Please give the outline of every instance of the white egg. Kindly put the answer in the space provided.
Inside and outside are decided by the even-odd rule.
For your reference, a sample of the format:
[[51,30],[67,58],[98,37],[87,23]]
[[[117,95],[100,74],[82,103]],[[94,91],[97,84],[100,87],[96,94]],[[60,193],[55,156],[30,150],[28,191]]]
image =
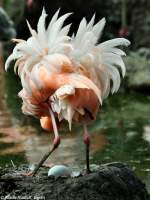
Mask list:
[[34,163],[33,165],[32,163],[31,166],[30,164],[28,168],[29,170],[30,171],[34,171],[35,167]]
[[71,167],[70,169],[69,167],[62,165],[57,165],[49,169],[48,174],[48,176],[62,177],[63,176],[67,177],[71,177],[72,173]]

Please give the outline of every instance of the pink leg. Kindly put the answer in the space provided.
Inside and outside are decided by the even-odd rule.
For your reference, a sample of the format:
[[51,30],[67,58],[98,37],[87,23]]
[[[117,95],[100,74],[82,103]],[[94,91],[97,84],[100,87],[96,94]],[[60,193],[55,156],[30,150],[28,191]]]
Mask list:
[[87,130],[87,128],[85,124],[83,128],[84,128],[83,140],[86,146],[86,172],[88,175],[91,171],[90,170],[89,157],[90,143],[90,136]]
[[60,142],[60,137],[58,136],[59,137],[55,137],[53,141],[53,145],[51,150],[46,153],[41,160],[37,165],[33,172],[29,172],[27,175],[31,176],[35,176],[39,169],[47,159],[58,146],[59,146]]
[[59,145],[60,143],[60,137],[58,133],[57,125],[56,124],[55,117],[51,109],[49,109],[50,114],[51,116],[53,127],[55,138],[54,136],[53,144],[52,148],[44,155],[40,162],[39,162],[34,170],[35,171],[30,172],[25,175],[29,176],[35,176],[39,169],[47,159],[54,151]]

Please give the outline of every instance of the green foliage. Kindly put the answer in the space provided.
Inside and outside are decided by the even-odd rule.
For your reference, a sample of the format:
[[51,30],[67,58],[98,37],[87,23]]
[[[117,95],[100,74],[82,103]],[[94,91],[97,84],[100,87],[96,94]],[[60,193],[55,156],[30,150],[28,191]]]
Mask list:
[[20,82],[18,77],[12,72],[12,69],[11,71],[10,69],[8,73],[5,73],[5,84],[6,96],[6,100],[7,104],[11,111],[11,112],[14,116],[14,117],[18,118],[22,118],[21,109],[20,110],[21,106],[21,101],[18,96],[18,93],[21,88],[21,87],[18,83]]
[[92,126],[90,131],[94,132],[105,133],[107,140],[106,146],[103,150],[99,150],[98,152],[93,155],[92,162],[96,164],[120,161],[126,163],[132,167],[137,173],[141,177],[146,177],[146,173],[143,171],[149,168],[150,163],[149,156],[150,147],[149,143],[143,140],[144,127],[150,125],[150,118],[149,120],[150,113],[150,109],[149,102],[150,96],[143,95],[136,93],[132,93],[128,94],[120,93],[108,98],[102,108],[95,123]]
[[10,67],[9,71],[6,73],[5,74],[5,89],[6,93],[5,97],[7,105],[9,109],[13,119],[18,123],[23,126],[32,124],[35,127],[40,131],[41,129],[39,124],[39,120],[35,119],[32,117],[24,115],[21,110],[22,102],[22,100],[18,97],[18,93],[21,89],[20,81],[18,76],[14,74],[13,70],[14,69]]
[[139,126],[139,122],[145,124],[150,122],[149,119],[150,111],[149,100],[149,96],[141,95],[143,94],[133,93],[128,94],[124,93],[119,93],[121,94],[114,94],[113,96],[109,96],[109,97],[106,101],[105,99],[103,106],[100,110],[97,117],[96,121],[91,127],[91,131],[94,132],[100,129],[101,128],[109,127],[110,128],[115,128],[119,125],[118,124],[123,122],[128,128],[132,128],[132,124],[129,122],[133,122]]
[[144,46],[148,47],[150,44],[149,36],[150,34],[150,12],[149,10],[145,10],[145,15],[144,15],[142,19],[141,17],[142,22],[141,23],[140,31],[138,34],[138,30],[136,34],[138,35],[139,41],[138,43],[140,43],[137,45]]
[[142,48],[135,52],[131,52],[130,55],[125,58],[125,63],[127,67],[127,81],[128,87],[143,87],[141,86],[149,87],[150,85],[150,56],[149,58],[150,53],[150,49]]
[[6,11],[10,17],[15,23],[17,25],[20,21],[20,20],[22,17],[24,12],[24,8],[25,0],[18,0],[20,1],[16,0],[4,0],[3,6]]
[[0,37],[0,41],[5,41],[9,40],[14,37],[16,37],[16,32],[13,26],[13,23],[10,19],[7,14],[3,9],[4,8],[0,8],[0,34],[1,32]]

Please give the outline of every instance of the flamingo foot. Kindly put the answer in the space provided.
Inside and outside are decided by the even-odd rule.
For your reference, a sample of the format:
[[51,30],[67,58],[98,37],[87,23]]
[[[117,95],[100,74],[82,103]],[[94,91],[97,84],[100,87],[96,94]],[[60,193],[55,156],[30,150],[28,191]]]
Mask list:
[[91,174],[93,172],[89,169],[86,169],[85,174],[86,175]]
[[31,172],[27,172],[21,173],[21,175],[29,177],[33,177],[34,176],[33,171],[29,171]]
[[83,171],[82,176],[85,176],[91,174],[93,172],[91,170],[87,170],[87,169]]

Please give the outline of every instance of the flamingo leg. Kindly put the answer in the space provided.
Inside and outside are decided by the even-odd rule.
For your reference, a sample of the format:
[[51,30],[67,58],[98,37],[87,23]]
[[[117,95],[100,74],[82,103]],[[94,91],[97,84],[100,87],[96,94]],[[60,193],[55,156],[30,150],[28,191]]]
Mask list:
[[51,116],[53,128],[55,137],[54,136],[53,144],[52,148],[45,154],[41,160],[37,165],[35,169],[31,172],[30,172],[25,175],[31,176],[35,176],[37,173],[39,169],[47,159],[54,151],[59,145],[60,143],[60,137],[58,133],[57,125],[56,124],[55,117],[51,109],[49,109],[50,114]]
[[85,125],[84,124],[83,129],[84,129],[83,140],[86,146],[86,173],[89,174],[91,172],[90,167],[89,157],[90,147],[90,136],[87,130],[87,126]]
[[35,169],[34,168],[33,172],[30,172],[29,175],[31,176],[35,176],[37,173],[39,169],[48,158],[54,151],[59,145],[60,143],[60,137],[55,137],[54,139],[52,148],[43,156],[41,160],[37,165]]

